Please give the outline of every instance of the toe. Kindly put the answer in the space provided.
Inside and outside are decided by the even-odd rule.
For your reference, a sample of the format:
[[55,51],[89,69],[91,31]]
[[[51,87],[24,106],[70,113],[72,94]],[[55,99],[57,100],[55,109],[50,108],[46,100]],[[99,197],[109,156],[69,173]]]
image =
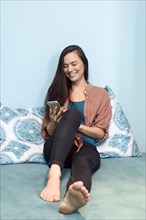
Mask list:
[[82,186],[81,189],[81,193],[82,191],[83,195],[85,195],[89,193],[85,186]]
[[42,192],[40,195],[40,198],[44,200],[44,196]]

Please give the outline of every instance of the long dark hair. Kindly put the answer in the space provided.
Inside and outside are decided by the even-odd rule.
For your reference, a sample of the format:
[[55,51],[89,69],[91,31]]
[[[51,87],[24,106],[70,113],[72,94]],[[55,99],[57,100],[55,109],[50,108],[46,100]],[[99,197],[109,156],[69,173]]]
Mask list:
[[71,86],[71,82],[66,76],[64,73],[63,65],[64,63],[64,59],[65,55],[71,52],[76,51],[78,55],[84,64],[84,74],[86,82],[88,79],[88,61],[83,51],[79,46],[75,45],[70,45],[63,50],[59,58],[58,64],[55,76],[52,82],[52,83],[48,89],[45,100],[45,107],[47,103],[47,101],[50,101],[57,100],[60,104],[62,106],[68,97]]

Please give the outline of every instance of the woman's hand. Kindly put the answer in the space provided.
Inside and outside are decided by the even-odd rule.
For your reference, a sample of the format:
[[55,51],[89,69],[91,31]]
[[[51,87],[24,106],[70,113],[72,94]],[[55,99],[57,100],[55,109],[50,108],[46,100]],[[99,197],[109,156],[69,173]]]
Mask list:
[[62,117],[64,111],[62,106],[59,110],[58,112],[57,107],[56,107],[52,110],[51,108],[49,114],[50,119],[50,123],[48,124],[46,128],[48,135],[50,135],[50,137],[56,128],[58,124]]
[[49,114],[50,120],[52,124],[58,124],[62,116],[64,111],[63,112],[63,107],[60,108],[58,112],[57,107],[56,107],[52,110],[51,108]]

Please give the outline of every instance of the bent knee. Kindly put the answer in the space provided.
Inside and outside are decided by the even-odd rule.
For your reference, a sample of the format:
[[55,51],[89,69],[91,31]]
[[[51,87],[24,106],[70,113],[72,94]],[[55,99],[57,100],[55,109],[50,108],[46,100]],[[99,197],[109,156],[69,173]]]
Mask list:
[[81,114],[77,108],[72,108],[68,109],[64,114],[66,114],[64,116],[73,120],[81,121]]

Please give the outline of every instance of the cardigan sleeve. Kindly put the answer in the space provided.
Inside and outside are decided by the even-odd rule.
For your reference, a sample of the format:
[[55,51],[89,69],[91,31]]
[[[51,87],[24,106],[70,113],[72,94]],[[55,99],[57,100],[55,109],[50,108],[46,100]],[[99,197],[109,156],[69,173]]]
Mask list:
[[105,134],[102,140],[103,140],[107,137],[109,125],[112,114],[112,110],[109,96],[106,90],[102,88],[94,86],[93,86],[88,90],[87,91],[85,101],[85,109],[84,107],[85,115],[85,122],[87,126],[95,126],[103,130]]
[[99,102],[97,102],[98,106],[97,104],[97,113],[95,117],[94,124],[95,122],[95,126],[99,127],[101,129],[105,132],[104,138],[102,140],[106,138],[108,134],[109,125],[112,115],[112,111],[110,99],[108,93],[104,90],[103,90],[100,95]]

